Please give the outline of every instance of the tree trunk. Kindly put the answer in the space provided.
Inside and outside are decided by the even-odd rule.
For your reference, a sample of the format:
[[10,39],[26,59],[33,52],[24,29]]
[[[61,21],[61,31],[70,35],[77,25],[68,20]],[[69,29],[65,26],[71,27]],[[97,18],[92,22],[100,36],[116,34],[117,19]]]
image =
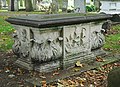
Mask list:
[[25,5],[27,13],[28,12],[33,11],[32,0],[25,0]]
[[11,11],[14,11],[14,0],[11,0]]
[[14,0],[9,0],[8,7],[9,12],[10,11],[14,11]]
[[0,10],[2,6],[1,5],[1,0],[0,1]]

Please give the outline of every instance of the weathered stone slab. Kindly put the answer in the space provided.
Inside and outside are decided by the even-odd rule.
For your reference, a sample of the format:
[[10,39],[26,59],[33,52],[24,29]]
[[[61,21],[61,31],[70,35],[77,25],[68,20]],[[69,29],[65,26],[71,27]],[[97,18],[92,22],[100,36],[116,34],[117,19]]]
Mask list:
[[95,14],[91,15],[93,14],[81,14],[77,13],[79,14],[61,14],[45,15],[44,16],[38,15],[33,16],[27,15],[29,16],[23,16],[14,18],[12,17],[7,19],[7,21],[11,23],[12,24],[21,25],[32,27],[42,28],[55,27],[69,25],[71,25],[83,23],[93,22],[94,20],[94,22],[97,21],[107,20],[112,18],[112,15],[107,15],[97,14],[99,15]]

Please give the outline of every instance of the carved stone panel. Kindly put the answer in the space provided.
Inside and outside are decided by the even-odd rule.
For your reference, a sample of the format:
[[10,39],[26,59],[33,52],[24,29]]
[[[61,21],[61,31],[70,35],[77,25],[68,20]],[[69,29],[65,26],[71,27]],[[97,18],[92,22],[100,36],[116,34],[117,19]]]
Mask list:
[[59,59],[61,56],[62,58],[62,47],[61,42],[63,41],[59,38],[63,38],[61,36],[61,30],[55,30],[51,28],[51,29],[49,28],[48,30],[47,28],[42,30],[43,29],[35,28],[31,28],[30,30],[30,34],[31,38],[30,36],[31,42],[30,41],[31,45],[31,53],[30,51],[31,58],[33,61],[42,62],[54,60]]
[[90,30],[89,23],[87,24],[74,25],[70,26],[65,26],[63,32],[64,30],[64,36],[63,34],[64,38],[65,52],[64,52],[66,56],[68,56],[78,54],[82,52],[86,52],[90,51],[90,38],[89,40],[90,36]]

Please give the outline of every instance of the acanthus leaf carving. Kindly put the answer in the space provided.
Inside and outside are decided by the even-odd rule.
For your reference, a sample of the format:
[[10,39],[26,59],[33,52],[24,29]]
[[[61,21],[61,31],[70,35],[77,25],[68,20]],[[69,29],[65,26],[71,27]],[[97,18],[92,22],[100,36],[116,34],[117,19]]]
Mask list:
[[[23,58],[27,58],[29,55],[29,42],[27,37],[27,33],[26,29],[21,29],[17,30],[16,32],[14,32],[13,36],[14,40],[13,51],[17,56]],[[21,27],[20,26],[20,28],[21,28]]]
[[[45,34],[46,33],[42,34],[43,33],[39,34],[35,34],[37,35],[32,37],[34,38],[31,38],[32,41],[31,42],[32,45],[31,50],[31,59],[34,61],[42,62],[54,60],[59,59],[62,55],[62,48],[61,44],[60,44],[62,40],[63,38],[59,36],[59,32],[51,32],[49,36],[48,35],[47,33]],[[40,37],[38,41],[37,37]],[[48,37],[51,35],[52,35],[52,37]],[[34,32],[33,30],[33,34],[35,35]],[[59,40],[60,38],[61,40]]]
[[94,31],[94,33],[93,31],[91,35],[92,47],[91,48],[92,50],[97,49],[103,46],[105,42],[105,38],[103,33],[100,32],[102,31],[97,32],[99,31]]

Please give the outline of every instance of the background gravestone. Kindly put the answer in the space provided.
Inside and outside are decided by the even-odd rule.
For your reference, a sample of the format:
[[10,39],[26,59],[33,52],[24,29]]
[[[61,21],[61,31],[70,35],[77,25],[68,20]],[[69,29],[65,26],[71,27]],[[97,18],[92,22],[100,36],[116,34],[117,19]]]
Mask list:
[[108,87],[120,87],[120,67],[118,67],[114,69],[109,72],[108,77]]

